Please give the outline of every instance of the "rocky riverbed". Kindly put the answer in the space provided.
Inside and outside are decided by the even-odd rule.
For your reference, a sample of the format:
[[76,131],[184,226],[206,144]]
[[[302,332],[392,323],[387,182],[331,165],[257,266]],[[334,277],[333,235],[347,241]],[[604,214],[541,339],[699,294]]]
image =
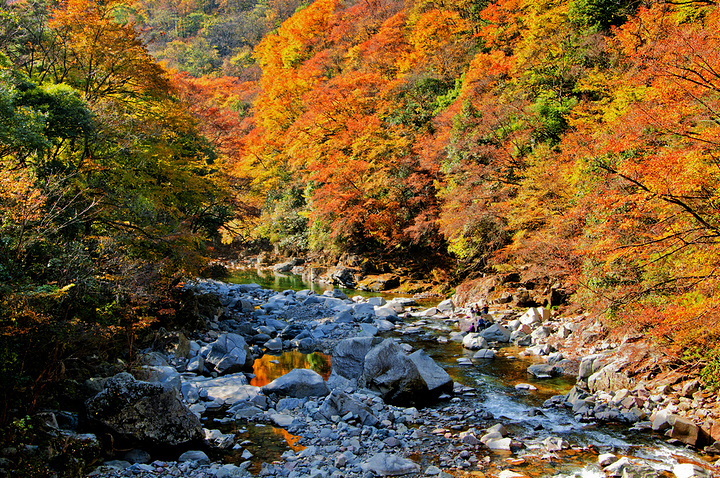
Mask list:
[[[713,476],[712,454],[703,459],[677,445],[715,448],[710,433],[697,425],[689,409],[709,401],[695,382],[678,380],[652,387],[622,375],[622,356],[598,340],[591,350],[580,345],[593,331],[586,317],[558,318],[543,309],[529,309],[522,314],[496,306],[491,309],[492,326],[472,334],[466,310],[447,300],[426,310],[415,306],[413,299],[349,298],[335,290],[319,295],[309,291],[272,291],[253,285],[237,285],[208,280],[185,285],[198,297],[217,297],[205,311],[206,328],[192,337],[170,333],[167,350],[147,351],[140,369],[85,384],[98,392],[87,402],[88,416],[98,435],[111,434],[128,449],[110,456],[90,475],[98,477],[149,476],[233,477],[238,476],[318,477],[423,476],[665,476],[672,477]],[[455,382],[434,360],[411,345],[417,337],[437,343],[460,344],[466,352],[457,362],[468,367],[502,356],[504,344],[520,344],[521,354],[537,357],[528,374],[539,379],[563,374],[577,376],[577,384],[569,393],[550,397],[542,406],[523,409],[523,417],[511,419],[484,403],[477,389]],[[676,447],[671,457],[634,456],[605,443],[573,443],[543,418],[559,413],[570,427],[617,423],[653,434],[666,434]],[[327,378],[310,369],[296,369],[262,386],[251,385],[253,360],[264,354],[289,350],[320,351],[331,356],[332,371]],[[251,426],[282,429],[293,446],[279,456],[264,456],[236,430]],[[564,344],[584,352],[580,357],[571,354]],[[517,383],[518,390],[532,390],[533,384]],[[94,435],[82,435],[91,443]]]

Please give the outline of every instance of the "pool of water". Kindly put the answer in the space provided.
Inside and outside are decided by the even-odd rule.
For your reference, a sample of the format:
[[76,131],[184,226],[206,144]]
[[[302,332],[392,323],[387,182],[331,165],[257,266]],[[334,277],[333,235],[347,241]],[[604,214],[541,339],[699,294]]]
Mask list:
[[[232,270],[227,278],[225,278],[226,282],[241,284],[255,283],[264,288],[280,291],[289,290],[311,290],[318,294],[322,294],[324,291],[337,289],[341,291],[349,297],[359,296],[364,297],[374,297],[381,296],[388,300],[397,297],[412,297],[412,295],[406,294],[399,294],[384,292],[365,291],[334,286],[330,284],[306,281],[301,275],[280,273],[271,270],[246,268]],[[418,304],[428,307],[437,304],[438,299],[417,299]]]

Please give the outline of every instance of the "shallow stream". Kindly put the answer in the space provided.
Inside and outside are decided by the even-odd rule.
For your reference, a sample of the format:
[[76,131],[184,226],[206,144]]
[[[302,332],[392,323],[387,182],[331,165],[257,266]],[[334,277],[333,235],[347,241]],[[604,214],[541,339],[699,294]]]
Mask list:
[[[437,337],[449,335],[451,328],[443,320],[424,320],[423,333],[399,336],[400,340],[426,352],[452,376],[453,380],[476,390],[478,406],[492,413],[495,418],[493,423],[502,423],[510,433],[528,446],[522,452],[512,455],[507,452],[488,453],[492,461],[500,463],[510,459],[526,458],[515,469],[534,477],[568,476],[605,477],[597,464],[597,453],[611,452],[623,456],[642,458],[657,470],[657,476],[673,477],[671,464],[689,462],[701,464],[708,458],[690,449],[666,443],[661,436],[651,431],[633,430],[624,425],[581,423],[576,421],[570,410],[542,407],[544,401],[552,396],[567,393],[575,383],[575,377],[566,376],[550,379],[533,379],[526,370],[533,362],[532,358],[519,356],[522,349],[507,347],[499,349],[497,357],[489,361],[473,361],[468,366],[458,362],[459,358],[471,358],[474,352],[464,349],[460,342],[439,343]],[[311,368],[327,378],[330,372],[330,357],[317,353],[307,355],[291,350],[278,356],[266,355],[256,360],[253,385],[261,386],[295,368]],[[270,461],[295,445],[295,438],[284,430],[268,426],[249,425],[237,431],[240,441],[247,440],[245,446],[263,461]],[[281,290],[291,289],[298,290],[312,288],[321,294],[324,287],[305,283],[300,276],[259,276],[246,270],[232,278],[232,282],[255,282],[266,288]],[[560,437],[572,445],[572,449],[552,456],[543,451],[540,442],[547,436]],[[531,384],[535,390],[517,389],[517,384]],[[440,414],[447,404],[442,402],[434,406]],[[358,291],[343,291],[349,296],[359,295]],[[251,471],[260,470],[258,462]]]

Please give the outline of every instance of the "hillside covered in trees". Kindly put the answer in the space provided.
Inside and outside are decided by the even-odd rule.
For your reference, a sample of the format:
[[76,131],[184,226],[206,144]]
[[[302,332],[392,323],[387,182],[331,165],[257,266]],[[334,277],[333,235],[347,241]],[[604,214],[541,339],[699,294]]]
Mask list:
[[[532,267],[537,274],[560,279],[576,292],[571,301],[604,315],[613,326],[627,326],[667,344],[680,362],[694,363],[708,386],[720,383],[718,266],[720,258],[720,8],[714,1],[506,0],[380,0],[123,2],[118,0],[17,1],[4,4],[0,21],[0,263],[2,423],[16,406],[29,410],[91,341],[127,348],[144,328],[181,320],[172,289],[181,277],[199,273],[209,254],[208,245],[239,238],[245,243],[264,241],[286,255],[317,254],[336,258],[345,253],[426,257],[429,264],[440,264],[427,275],[446,288],[485,272],[507,272]],[[49,365],[32,363],[39,352],[57,358]]]
[[[318,0],[298,11],[255,45],[252,68],[259,68],[259,81],[223,76],[223,68],[204,76],[175,75],[182,96],[192,101],[194,114],[225,155],[233,174],[244,181],[243,202],[262,212],[249,235],[265,237],[286,253],[325,252],[443,254],[456,260],[455,281],[489,270],[510,271],[529,266],[545,276],[560,277],[577,291],[573,300],[592,310],[601,311],[616,325],[629,325],[671,345],[681,360],[700,360],[707,380],[716,381],[717,365],[718,179],[720,53],[716,2],[527,1],[523,0],[442,2],[381,0],[353,1]],[[203,26],[191,42],[209,38]],[[434,277],[453,277],[436,270]]]

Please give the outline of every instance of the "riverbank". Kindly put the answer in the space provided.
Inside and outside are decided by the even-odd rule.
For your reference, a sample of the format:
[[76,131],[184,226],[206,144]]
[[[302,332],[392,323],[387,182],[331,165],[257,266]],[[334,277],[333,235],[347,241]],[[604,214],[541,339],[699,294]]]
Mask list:
[[[523,429],[521,436],[507,432],[513,425],[484,406],[476,388],[455,383],[451,392],[445,394],[438,406],[422,408],[391,405],[375,392],[338,379],[337,373],[327,381],[328,394],[319,396],[277,396],[238,382],[233,385],[235,392],[243,390],[243,399],[219,391],[205,375],[195,373],[189,357],[183,357],[177,353],[167,356],[171,368],[184,371],[180,377],[185,403],[202,416],[210,410],[232,410],[232,415],[213,419],[212,424],[236,420],[239,411],[243,420],[278,427],[297,438],[295,451],[290,450],[255,471],[261,476],[369,476],[406,473],[412,476],[521,476],[550,462],[557,471],[568,469],[569,475],[551,474],[542,476],[571,476],[581,468],[605,475],[651,472],[658,476],[673,476],[673,463],[616,455],[615,468],[607,468],[614,459],[603,452],[611,450],[603,443],[575,445],[539,422],[533,434]],[[219,313],[207,318],[208,328],[192,339],[189,351],[214,342],[231,330],[244,329],[252,354],[300,347],[332,353],[336,344],[347,337],[393,335],[409,349],[406,338],[421,336],[439,343],[455,343],[473,336],[464,332],[466,310],[447,300],[435,308],[419,310],[411,302],[371,304],[368,299],[321,296],[312,293],[276,292],[209,281],[195,286],[200,296],[210,294],[219,297]],[[571,319],[557,317],[527,318],[496,305],[491,312],[496,325],[484,331],[488,338],[505,340],[504,329],[518,341],[529,336],[531,341],[521,354],[548,358],[550,374],[587,369],[588,361],[560,356],[551,344],[562,336],[569,349],[576,340],[587,339],[593,327],[581,328],[588,317]],[[204,457],[186,462],[110,463],[111,468],[99,468],[93,476],[176,476],[193,471],[191,476],[248,476],[253,460],[238,442],[220,432],[210,432],[215,437],[204,445],[213,450],[213,441],[234,448],[235,463],[206,463]],[[592,403],[603,404],[599,390],[592,400],[577,394],[552,397],[543,408],[524,410],[526,421],[572,409],[585,427],[600,420]],[[488,361],[490,355],[503,355],[502,342],[480,336],[465,351],[482,344],[465,359],[470,368],[475,360]],[[696,458],[682,458],[678,465],[675,476],[705,476],[712,468]],[[352,408],[321,418],[318,411],[331,402],[342,402]],[[302,339],[282,339],[282,330],[293,325],[296,337],[308,331]],[[649,404],[672,405],[673,397],[668,394]],[[653,427],[641,412],[635,421]],[[598,342],[595,353],[612,350]],[[589,370],[605,361],[595,357]],[[690,465],[693,474],[683,474],[684,465]],[[533,387],[519,382],[518,387]],[[281,331],[279,322],[287,322]],[[577,405],[582,400],[586,408]]]

